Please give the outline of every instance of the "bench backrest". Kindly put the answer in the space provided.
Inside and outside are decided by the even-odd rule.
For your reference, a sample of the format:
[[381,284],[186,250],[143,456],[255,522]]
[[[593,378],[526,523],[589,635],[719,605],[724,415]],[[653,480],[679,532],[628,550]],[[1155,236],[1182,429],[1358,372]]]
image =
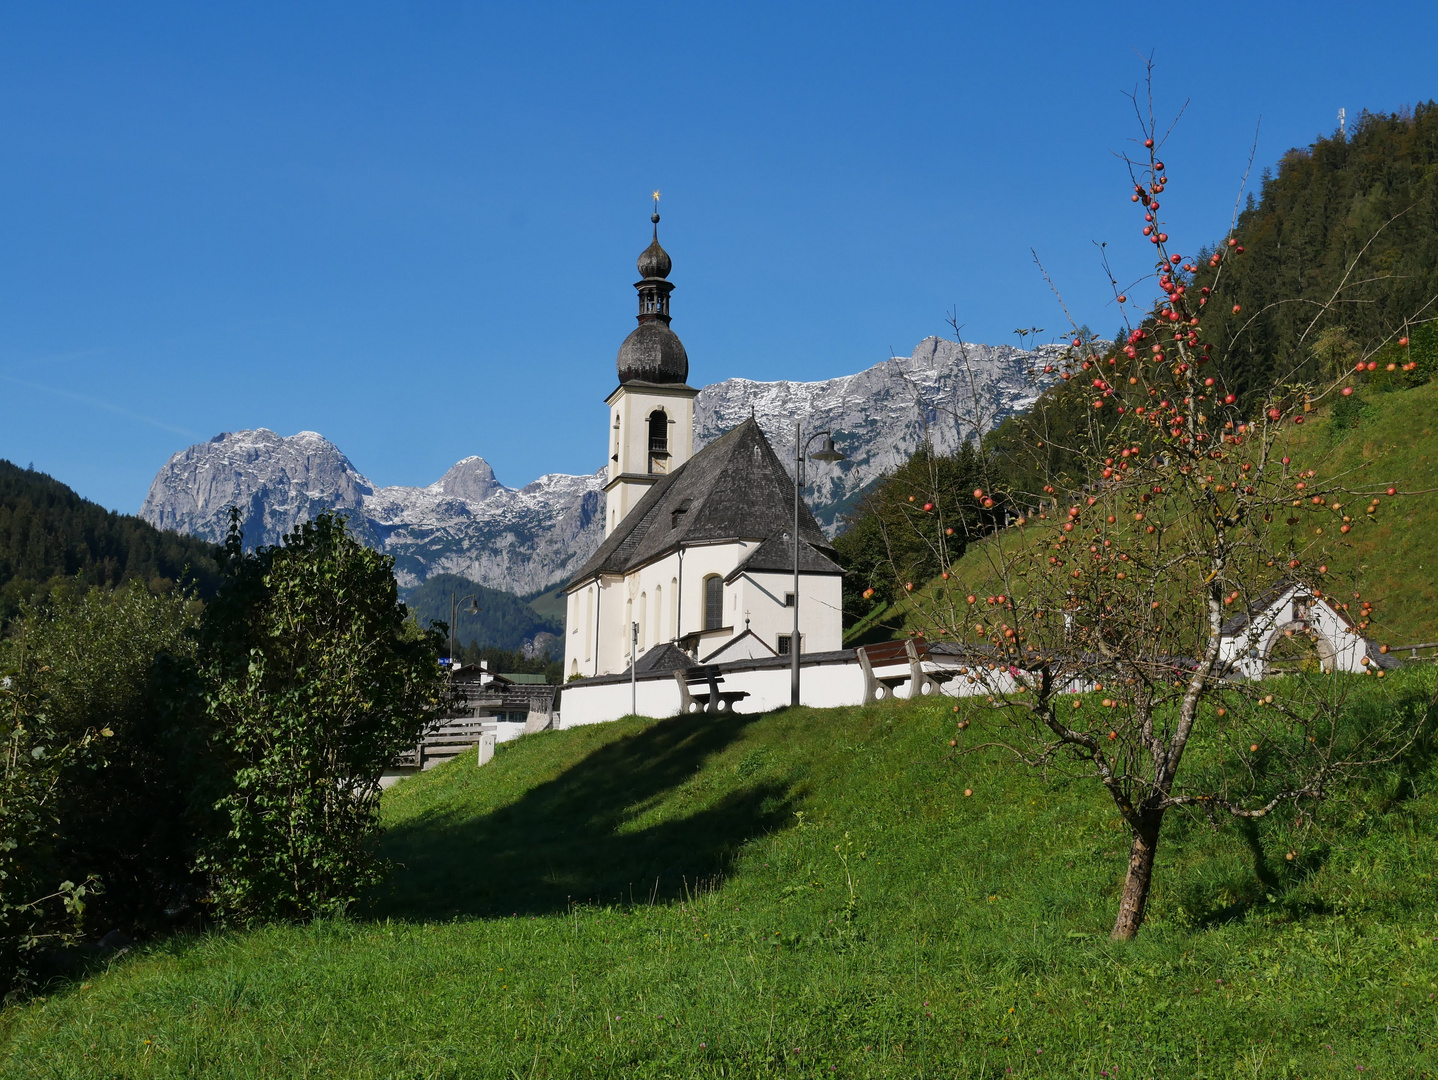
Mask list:
[[707,686],[711,681],[717,684],[723,682],[723,676],[716,665],[703,665],[684,669],[683,674],[685,680],[688,685],[694,686],[698,685]]
[[[909,640],[902,640],[874,644],[859,647],[871,665],[882,665],[909,662]],[[912,641],[920,659],[927,659],[928,655],[927,643]]]

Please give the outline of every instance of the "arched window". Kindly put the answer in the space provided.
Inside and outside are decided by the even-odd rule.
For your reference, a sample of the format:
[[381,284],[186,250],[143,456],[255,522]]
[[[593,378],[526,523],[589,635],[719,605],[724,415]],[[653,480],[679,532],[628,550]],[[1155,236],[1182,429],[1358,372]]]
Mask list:
[[586,614],[584,632],[584,658],[587,662],[592,656],[592,633],[594,625],[594,612],[595,588],[586,589]]
[[648,416],[649,448],[651,453],[666,453],[668,449],[667,441],[668,435],[668,417],[662,409],[657,409]]
[[723,617],[722,602],[723,598],[723,579],[718,575],[711,575],[704,579],[705,612],[704,619],[704,626],[705,630],[719,629],[722,625]]

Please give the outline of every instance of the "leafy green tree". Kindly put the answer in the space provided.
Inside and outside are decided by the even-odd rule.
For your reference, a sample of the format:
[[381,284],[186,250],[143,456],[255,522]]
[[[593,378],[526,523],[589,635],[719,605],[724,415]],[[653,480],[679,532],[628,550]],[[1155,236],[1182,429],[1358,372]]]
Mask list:
[[55,724],[31,684],[44,668],[28,652],[24,633],[5,653],[0,698],[6,729],[3,769],[0,773],[0,992],[8,992],[26,979],[35,950],[72,940],[79,931],[86,897],[94,883],[61,879],[53,841],[57,833],[59,792],[66,775],[91,755],[96,739],[110,734],[109,729],[84,731],[72,739]]
[[76,741],[92,730],[112,731],[82,767],[71,771],[59,788],[54,853],[64,876],[78,881],[94,877],[103,887],[88,915],[97,927],[163,928],[194,899],[199,885],[191,869],[202,821],[190,812],[191,797],[206,754],[196,728],[196,714],[183,708],[193,685],[194,630],[199,616],[199,602],[181,593],[154,593],[137,581],[109,591],[72,581],[21,617],[19,629],[34,664],[18,685],[38,702],[47,720],[66,740]]
[[137,928],[161,926],[194,895],[196,882],[190,869],[197,821],[188,813],[194,749],[191,727],[175,716],[176,686],[187,686],[186,665],[198,612],[196,602],[182,593],[154,593],[137,581],[109,591],[72,579],[50,590],[44,602],[27,606],[0,647],[1,692],[8,732],[0,824],[0,850],[11,863],[0,870],[0,893],[5,911],[5,969],[14,978],[23,954],[40,944],[52,946],[74,936],[82,909],[91,924]]
[[293,531],[281,544],[245,553],[235,514],[222,559],[224,583],[202,618],[199,661],[209,723],[231,779],[216,805],[227,828],[202,851],[201,865],[211,876],[215,906],[220,915],[239,919],[302,918],[343,909],[382,874],[373,849],[382,770],[446,705],[445,682],[437,662],[443,643],[437,631],[419,631],[398,599],[390,558],[361,546],[348,532],[343,518],[327,513]]

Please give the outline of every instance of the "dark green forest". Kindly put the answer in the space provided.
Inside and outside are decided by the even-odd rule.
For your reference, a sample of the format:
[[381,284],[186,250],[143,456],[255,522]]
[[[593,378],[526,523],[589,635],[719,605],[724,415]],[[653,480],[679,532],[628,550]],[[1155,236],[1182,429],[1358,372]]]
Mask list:
[[[524,599],[507,592],[478,585],[466,578],[451,574],[437,574],[419,586],[404,592],[403,599],[422,626],[428,626],[431,621],[450,623],[452,597],[459,601],[454,635],[457,647],[490,648],[507,652],[518,652],[529,639],[542,632],[554,634],[562,644],[563,622],[539,615]],[[465,598],[474,596],[479,610],[478,614],[467,613],[469,603]]]
[[1204,321],[1204,332],[1213,343],[1229,387],[1242,397],[1290,380],[1331,378],[1337,366],[1413,334],[1416,326],[1438,316],[1438,105],[1432,101],[1390,114],[1364,112],[1346,133],[1336,133],[1283,155],[1275,172],[1264,171],[1259,191],[1239,217],[1234,237],[1245,253],[1214,268],[1201,256],[1192,284],[1211,287],[1216,301]]
[[202,596],[212,596],[218,583],[217,548],[208,542],[171,532],[160,531],[136,516],[119,514],[86,499],[50,476],[0,459],[0,623],[14,616],[23,602],[51,588],[57,582],[78,577],[84,584],[111,587],[131,581],[141,581],[155,591],[166,591],[180,583],[192,584]]

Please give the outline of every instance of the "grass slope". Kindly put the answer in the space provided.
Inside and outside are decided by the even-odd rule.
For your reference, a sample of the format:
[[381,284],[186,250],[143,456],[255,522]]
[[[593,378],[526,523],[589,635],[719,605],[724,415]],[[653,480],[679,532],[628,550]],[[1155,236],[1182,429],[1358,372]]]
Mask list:
[[[1343,475],[1347,485],[1365,492],[1379,492],[1383,506],[1373,522],[1364,521],[1325,560],[1346,578],[1357,580],[1365,598],[1378,603],[1369,638],[1393,645],[1438,642],[1438,380],[1406,391],[1370,394],[1364,402],[1356,426],[1337,428],[1323,409],[1315,413],[1308,424],[1288,429],[1278,453],[1292,456],[1296,468],[1316,466],[1326,475]],[[845,635],[848,644],[879,639],[886,624],[901,628],[892,636],[903,636],[904,631],[932,631],[936,621],[931,614],[937,603],[940,613],[952,615],[947,601],[971,592],[983,596],[1004,591],[996,572],[1000,546],[1023,542],[1011,529],[970,546],[951,569],[951,581],[945,585],[936,579],[887,610],[872,614]],[[1404,492],[1394,499],[1381,494],[1391,482]],[[1355,499],[1356,517],[1364,517]]]
[[[1043,1076],[1274,1077],[1435,1075],[1438,981],[1438,787],[1429,771],[1393,777],[1328,808],[1324,837],[1296,841],[1278,820],[1241,833],[1175,820],[1165,843],[1148,927],[1134,944],[1108,941],[1127,844],[1110,805],[1088,786],[1060,787],[981,752],[955,756],[950,704],[928,701],[839,710],[788,710],[756,718],[637,720],[534,736],[504,747],[482,771],[465,758],[401,784],[386,796],[387,852],[399,865],[369,912],[349,920],[159,941],[2,1015],[0,1077],[788,1077]],[[1431,693],[1432,670],[1387,679],[1387,688]]]

